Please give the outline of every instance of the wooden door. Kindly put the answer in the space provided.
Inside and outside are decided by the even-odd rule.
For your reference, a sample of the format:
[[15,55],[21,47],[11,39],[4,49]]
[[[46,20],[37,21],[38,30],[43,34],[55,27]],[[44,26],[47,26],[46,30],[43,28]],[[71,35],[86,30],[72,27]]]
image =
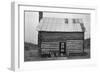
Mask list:
[[66,56],[66,42],[60,42],[59,45],[60,56]]

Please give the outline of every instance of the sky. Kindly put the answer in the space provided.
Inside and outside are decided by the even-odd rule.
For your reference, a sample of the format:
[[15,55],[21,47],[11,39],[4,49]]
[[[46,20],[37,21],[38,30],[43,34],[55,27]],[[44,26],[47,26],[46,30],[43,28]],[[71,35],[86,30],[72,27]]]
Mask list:
[[[38,44],[38,32],[36,28],[38,26],[39,22],[39,13],[37,12],[25,12],[25,34],[24,32],[25,38],[25,42],[30,42],[34,44]],[[62,18],[82,18],[84,23],[84,25],[86,29],[85,35],[85,39],[90,37],[90,15],[88,14],[81,14],[67,13],[57,13],[47,12],[43,12],[43,17],[49,17]]]

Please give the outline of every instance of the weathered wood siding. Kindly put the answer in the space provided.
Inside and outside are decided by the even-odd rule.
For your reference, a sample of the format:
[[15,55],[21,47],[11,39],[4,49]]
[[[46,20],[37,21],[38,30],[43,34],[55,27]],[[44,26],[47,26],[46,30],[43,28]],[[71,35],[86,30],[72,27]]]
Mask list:
[[72,51],[72,53],[79,52],[83,52],[83,40],[67,40],[66,44],[66,48],[67,52],[71,53]]
[[39,33],[41,37],[39,38],[43,41],[48,41],[48,42],[52,41],[50,42],[55,41],[60,41],[73,40],[74,38],[74,40],[78,39],[79,40],[84,39],[84,34],[81,32],[43,32],[45,31],[41,32],[43,31],[39,32]]
[[65,42],[66,44],[65,48],[66,46],[66,53],[76,53],[83,52],[83,46],[84,42],[83,44],[84,38],[84,32],[50,32],[40,31],[39,34],[39,43],[41,50],[42,51],[46,52],[47,51],[59,51],[60,53],[60,47],[59,43],[61,42]]
[[41,42],[41,51],[44,52],[57,51],[59,51],[59,42]]
[[59,42],[42,42],[41,44],[41,48],[59,48]]

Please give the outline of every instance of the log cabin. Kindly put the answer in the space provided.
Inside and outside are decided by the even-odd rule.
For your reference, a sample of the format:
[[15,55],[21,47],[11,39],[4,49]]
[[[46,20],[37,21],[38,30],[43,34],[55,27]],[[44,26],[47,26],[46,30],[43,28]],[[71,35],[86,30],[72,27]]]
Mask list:
[[38,29],[38,44],[41,58],[42,57],[67,57],[72,53],[83,53],[84,51],[84,34],[85,30],[84,23],[83,24],[82,19],[68,18],[57,18],[47,17],[43,17],[39,16],[42,18],[38,20],[40,21],[38,27],[37,27]]

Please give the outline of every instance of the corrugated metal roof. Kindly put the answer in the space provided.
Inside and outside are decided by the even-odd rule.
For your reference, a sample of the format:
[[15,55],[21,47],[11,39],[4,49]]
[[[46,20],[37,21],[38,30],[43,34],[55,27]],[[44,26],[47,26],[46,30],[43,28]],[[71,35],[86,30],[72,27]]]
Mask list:
[[68,20],[68,24],[66,21],[67,19],[61,18],[53,18],[47,17],[43,17],[40,22],[38,26],[37,27],[38,31],[53,31],[66,32],[82,32],[83,31],[81,27],[80,23],[77,23],[73,22],[73,19],[68,19]]

